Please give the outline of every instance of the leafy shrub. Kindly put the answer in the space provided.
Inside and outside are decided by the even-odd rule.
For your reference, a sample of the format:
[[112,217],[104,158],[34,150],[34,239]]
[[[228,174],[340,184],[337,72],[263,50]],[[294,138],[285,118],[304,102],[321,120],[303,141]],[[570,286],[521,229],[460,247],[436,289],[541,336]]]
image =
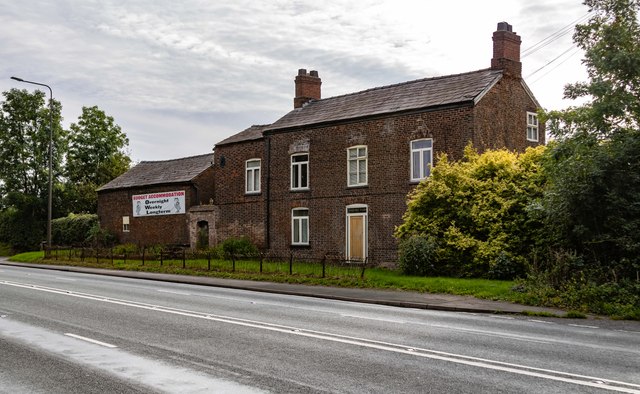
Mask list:
[[138,247],[136,244],[130,243],[126,243],[128,244],[123,244],[115,245],[113,248],[113,253],[118,255],[122,255],[126,253],[128,255],[136,254],[139,252]]
[[437,253],[437,242],[432,238],[415,235],[401,241],[399,247],[399,267],[404,274],[411,275],[427,276],[432,275],[445,275],[448,273],[440,271],[436,265],[438,264]]
[[433,264],[452,276],[512,279],[523,274],[525,261],[531,252],[539,246],[543,215],[533,215],[529,212],[536,212],[535,203],[542,198],[545,179],[542,163],[545,147],[531,148],[520,154],[504,150],[489,150],[480,155],[469,145],[465,150],[464,160],[450,163],[445,155],[439,157],[430,177],[421,182],[409,196],[408,208],[403,218],[404,222],[396,229],[395,236],[402,241],[416,235],[438,240]]
[[86,242],[90,243],[93,247],[111,247],[117,243],[117,237],[106,229],[101,229],[97,222],[89,231],[86,240]]
[[94,214],[83,214],[77,215],[72,213],[65,217],[52,220],[52,241],[54,245],[75,245],[85,243],[90,234],[91,229],[98,225],[98,217]]
[[38,218],[42,217],[42,208],[40,202],[36,199],[26,195],[17,197],[20,201],[20,208],[10,206],[0,211],[0,241],[10,245],[13,250],[17,252],[40,249],[41,243],[45,238],[46,221],[42,221]]
[[239,238],[229,238],[222,242],[219,246],[222,252],[225,257],[229,257],[232,255],[256,255],[259,251],[257,247],[251,242],[249,238],[245,237]]

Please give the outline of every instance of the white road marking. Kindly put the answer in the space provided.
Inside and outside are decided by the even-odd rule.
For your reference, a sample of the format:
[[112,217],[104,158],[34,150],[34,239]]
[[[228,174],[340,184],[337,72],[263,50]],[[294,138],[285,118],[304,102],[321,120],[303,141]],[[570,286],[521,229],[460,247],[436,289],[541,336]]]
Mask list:
[[568,324],[568,326],[584,328],[597,329],[599,329],[599,327],[595,326],[586,325],[574,324]]
[[193,311],[113,298],[106,298],[102,296],[34,285],[5,281],[0,281],[0,284],[70,296],[85,299],[102,301],[120,305],[189,317],[204,319],[218,322],[300,336],[370,348],[471,366],[529,376],[568,383],[626,393],[640,394],[640,385],[636,384],[577,374],[504,362],[423,348],[412,347],[398,344],[312,330],[270,323]]
[[56,277],[58,276],[54,277],[55,279],[67,281],[78,281],[75,279],[68,278],[62,277]]
[[70,333],[65,333],[64,335],[88,342],[92,343],[109,348],[118,348],[116,347],[118,346],[103,342],[93,339],[74,334]]
[[354,318],[361,319],[378,321],[383,322],[387,322],[400,324],[404,324],[408,323],[406,321],[390,319],[379,318],[373,317],[369,317],[353,315],[346,314],[342,314],[340,315],[341,317]]
[[188,293],[176,291],[162,290],[157,290],[157,292],[173,294],[178,295],[190,296],[192,294]]
[[528,321],[532,322],[548,324],[556,324],[553,322],[540,320],[532,319],[528,319]]

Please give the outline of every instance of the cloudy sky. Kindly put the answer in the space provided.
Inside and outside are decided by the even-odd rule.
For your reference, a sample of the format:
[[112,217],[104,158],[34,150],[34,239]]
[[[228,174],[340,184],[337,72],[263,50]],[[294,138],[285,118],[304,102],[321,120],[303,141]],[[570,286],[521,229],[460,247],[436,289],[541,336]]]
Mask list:
[[[323,98],[415,79],[471,71],[489,67],[492,54],[491,36],[499,21],[508,21],[522,38],[522,53],[585,17],[589,10],[578,0],[357,0],[290,1],[282,0],[0,0],[0,91],[35,87],[10,80],[11,75],[51,85],[54,97],[62,103],[65,127],[76,120],[83,106],[99,106],[118,123],[130,138],[130,154],[135,161],[168,159],[210,152],[215,143],[251,125],[272,123],[293,108],[294,78],[299,67],[320,72]],[[572,103],[562,100],[563,84],[586,79],[579,51],[572,45],[570,28],[567,33],[523,57],[523,76],[542,105],[548,109],[560,109]]]

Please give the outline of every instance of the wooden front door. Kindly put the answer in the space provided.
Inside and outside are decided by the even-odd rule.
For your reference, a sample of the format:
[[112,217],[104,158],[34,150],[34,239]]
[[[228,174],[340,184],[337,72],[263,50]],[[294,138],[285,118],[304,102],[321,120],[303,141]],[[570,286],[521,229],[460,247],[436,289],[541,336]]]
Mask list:
[[362,206],[360,207],[347,207],[347,248],[346,252],[348,260],[357,260],[364,261],[367,256],[367,206]]

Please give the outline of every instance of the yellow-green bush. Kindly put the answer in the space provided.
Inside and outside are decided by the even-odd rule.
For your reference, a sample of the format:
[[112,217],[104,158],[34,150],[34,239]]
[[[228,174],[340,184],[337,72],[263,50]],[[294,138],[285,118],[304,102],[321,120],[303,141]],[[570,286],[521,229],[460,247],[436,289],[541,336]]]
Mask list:
[[[433,169],[430,177],[421,182],[409,196],[408,209],[404,216],[404,223],[396,229],[396,235],[401,241],[401,256],[403,241],[415,235],[436,241],[439,249],[433,254],[437,260],[428,263],[442,270],[434,274],[470,277],[513,278],[524,273],[525,258],[535,247],[537,236],[542,225],[530,211],[535,210],[542,193],[545,179],[541,164],[544,147],[531,148],[520,154],[504,150],[490,150],[480,155],[469,145],[461,162],[450,162],[445,155],[440,156],[438,163]],[[409,265],[414,266],[420,261]]]

